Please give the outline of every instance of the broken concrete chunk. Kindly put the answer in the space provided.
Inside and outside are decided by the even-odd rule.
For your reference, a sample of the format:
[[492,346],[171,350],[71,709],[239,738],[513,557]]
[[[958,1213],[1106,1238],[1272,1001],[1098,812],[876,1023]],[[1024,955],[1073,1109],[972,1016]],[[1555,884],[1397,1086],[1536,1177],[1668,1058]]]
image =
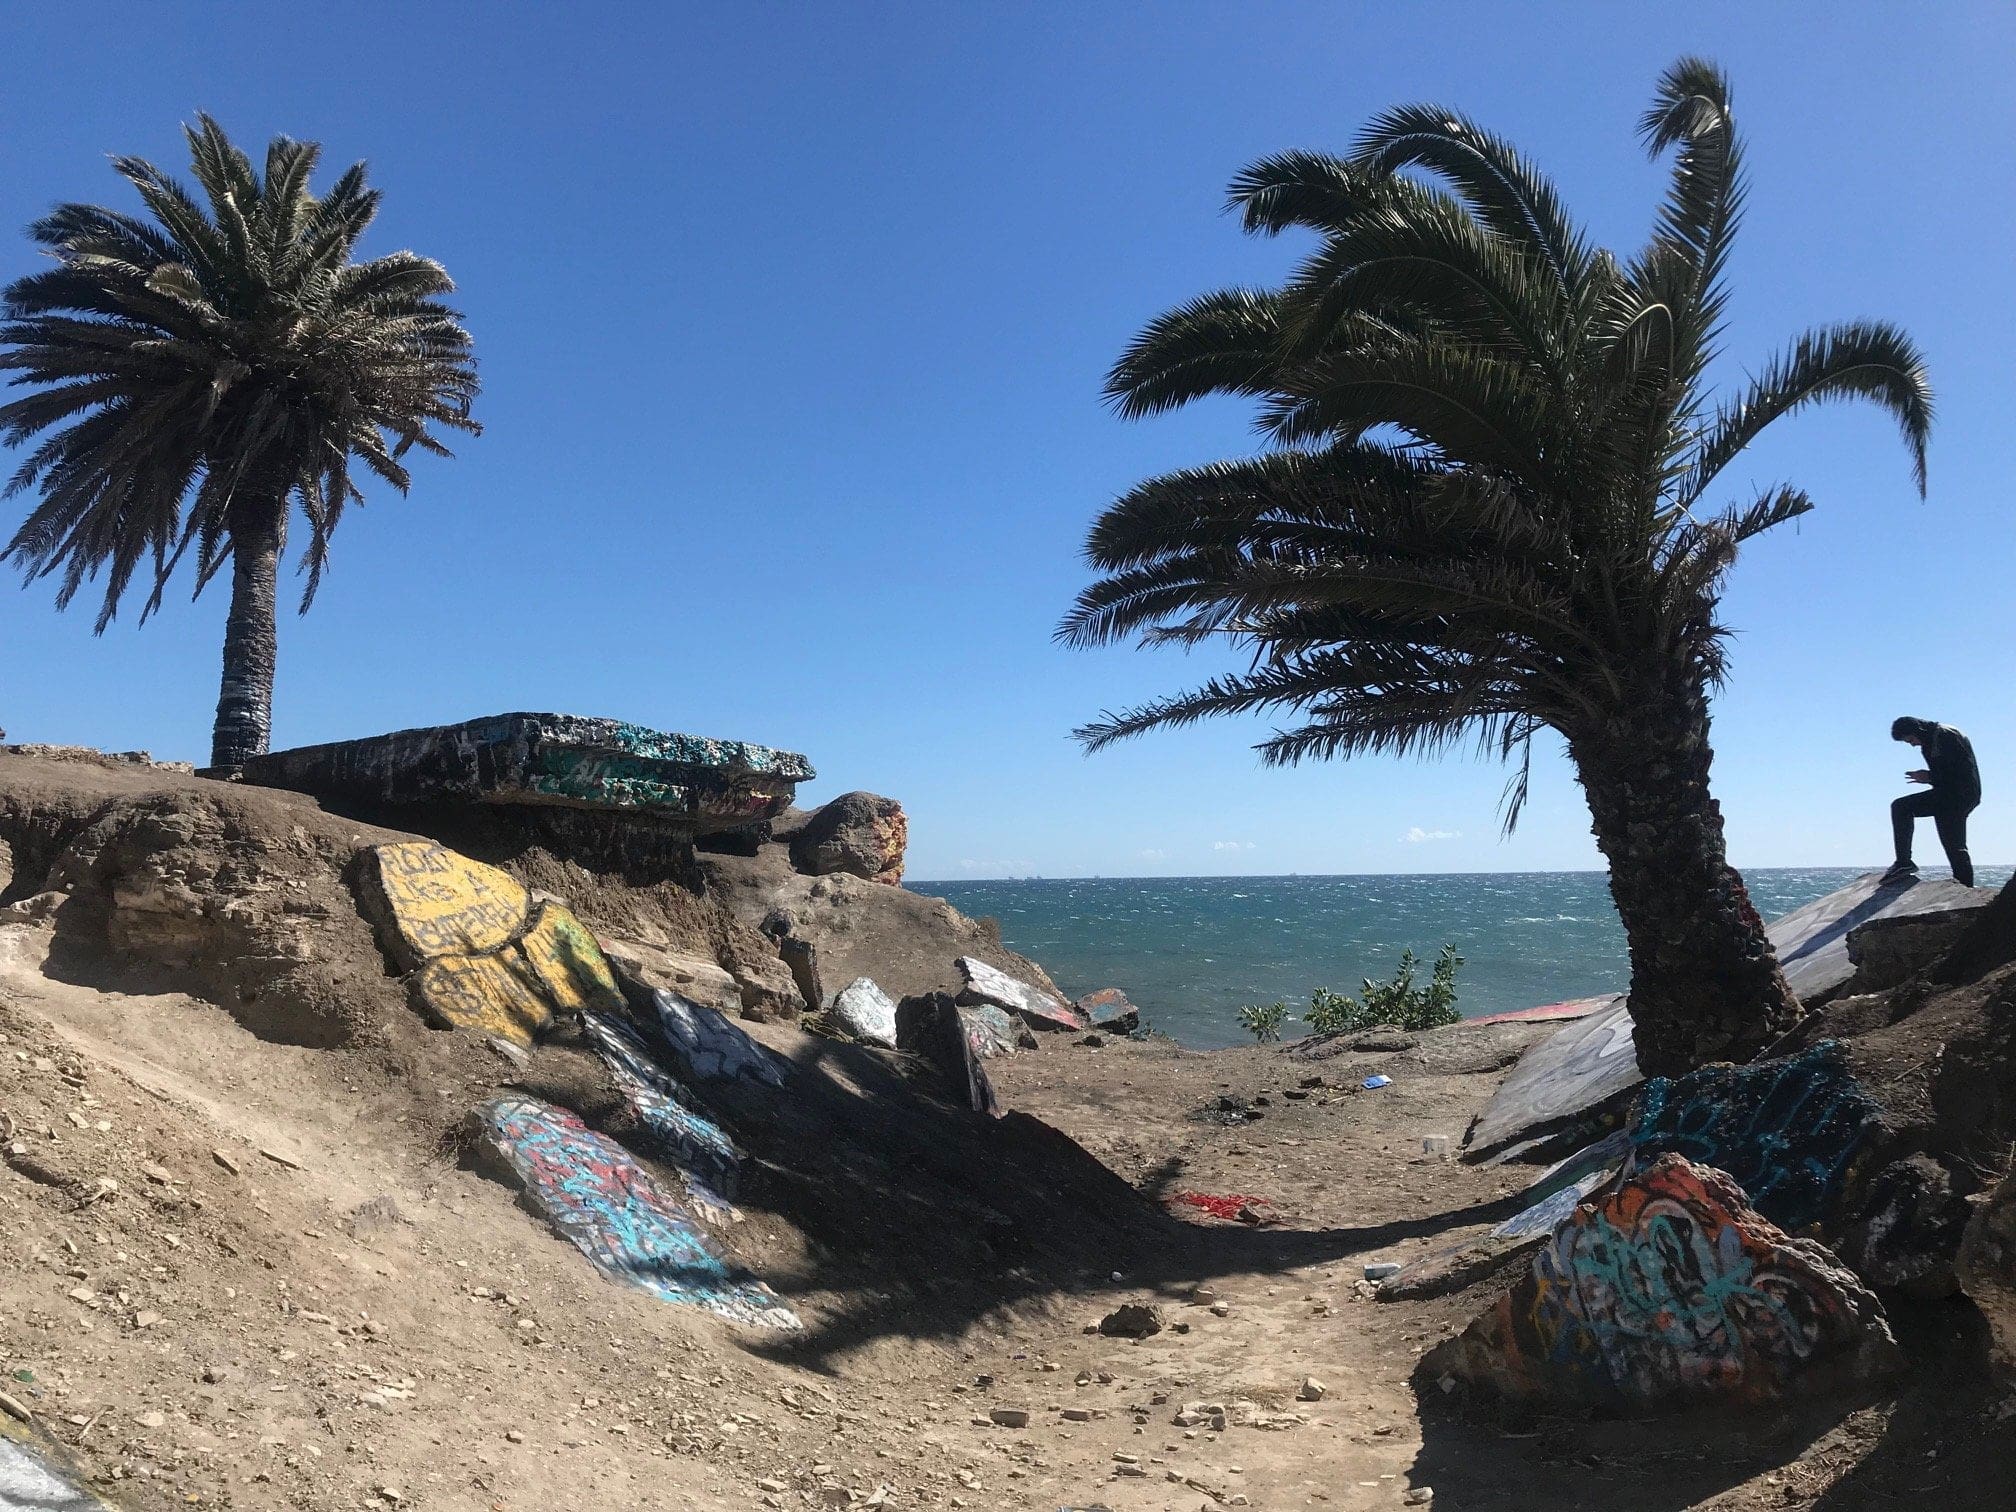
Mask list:
[[509,1176],[524,1189],[528,1203],[605,1274],[639,1287],[667,1301],[697,1307],[734,1322],[771,1329],[797,1330],[801,1321],[766,1285],[730,1262],[687,1213],[623,1147],[587,1128],[573,1113],[524,1097],[510,1096],[486,1104],[477,1117],[488,1146]]
[[1538,1404],[1668,1411],[1707,1403],[1760,1404],[1877,1379],[1899,1364],[1899,1352],[1877,1300],[1832,1252],[1814,1241],[1792,1239],[1756,1211],[1726,1174],[1665,1154],[1611,1190],[1580,1206],[1538,1252],[1527,1275],[1457,1337],[1436,1348],[1422,1363],[1429,1378],[1445,1374],[1507,1400]]
[[661,989],[652,995],[668,1043],[681,1060],[687,1073],[697,1081],[724,1081],[743,1077],[782,1087],[790,1064],[769,1048],[760,1044],[720,1013]]
[[1132,1034],[1140,1028],[1140,1011],[1118,987],[1106,987],[1093,992],[1078,1000],[1075,1008],[1095,1028],[1116,1035]]
[[1082,1031],[1090,1027],[1089,1021],[1074,1007],[1062,999],[1009,975],[974,957],[959,957],[956,963],[966,984],[960,996],[962,1002],[969,1004],[992,1004],[1017,1013],[1038,1029]]
[[870,978],[863,975],[836,994],[832,1012],[842,1028],[853,1037],[866,1043],[892,1049],[896,1047],[896,1003]]
[[526,888],[506,873],[432,842],[414,841],[375,846],[363,854],[358,882],[360,900],[381,930],[381,943],[399,971],[411,971],[442,955],[493,952],[517,938],[530,922],[532,903]]

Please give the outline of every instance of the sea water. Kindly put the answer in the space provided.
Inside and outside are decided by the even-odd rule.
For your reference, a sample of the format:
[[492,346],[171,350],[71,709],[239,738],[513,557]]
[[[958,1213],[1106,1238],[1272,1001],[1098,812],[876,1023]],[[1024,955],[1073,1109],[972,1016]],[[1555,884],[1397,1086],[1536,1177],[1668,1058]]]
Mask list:
[[[1154,1028],[1191,1047],[1210,1048],[1247,1040],[1235,1017],[1240,1006],[1285,1001],[1292,1016],[1283,1033],[1304,1033],[1299,1019],[1316,987],[1356,993],[1364,977],[1389,978],[1404,948],[1415,951],[1422,983],[1440,946],[1453,943],[1465,962],[1458,976],[1458,1009],[1471,1016],[1623,989],[1629,980],[1625,942],[1603,872],[1517,874],[1244,877],[908,882],[914,891],[945,898],[968,916],[995,918],[1007,946],[1037,961],[1074,997],[1107,985],[1122,987]],[[1861,869],[1757,869],[1744,873],[1755,904],[1766,919],[1776,918],[1851,882]],[[2006,868],[1982,868],[1978,883],[1998,887],[2010,873]]]

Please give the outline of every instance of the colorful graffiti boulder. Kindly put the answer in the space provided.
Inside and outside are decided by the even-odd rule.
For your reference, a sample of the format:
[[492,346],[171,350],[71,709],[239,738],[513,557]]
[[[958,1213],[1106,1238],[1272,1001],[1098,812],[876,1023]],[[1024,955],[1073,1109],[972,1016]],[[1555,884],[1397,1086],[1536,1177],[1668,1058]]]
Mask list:
[[1668,1153],[1576,1209],[1536,1254],[1529,1272],[1460,1335],[1435,1349],[1423,1364],[1431,1379],[1444,1375],[1513,1401],[1626,1410],[1669,1410],[1710,1403],[1755,1404],[1876,1378],[1896,1367],[1899,1353],[1877,1300],[1831,1252],[1815,1241],[1791,1238],[1750,1207],[1728,1176]]
[[1853,1174],[1882,1126],[1882,1111],[1853,1078],[1838,1044],[1829,1040],[1799,1055],[1749,1065],[1704,1067],[1676,1080],[1655,1078],[1646,1083],[1629,1133],[1633,1162],[1641,1166],[1660,1154],[1674,1153],[1729,1174],[1758,1212],[1785,1229],[1799,1231],[1822,1225],[1835,1215]]
[[1049,1030],[1085,1030],[1091,1023],[1076,1007],[1051,993],[1038,988],[973,957],[960,957],[955,961],[965,983],[959,999],[967,1005],[990,1004],[1020,1015],[1035,1028]]
[[246,781],[326,796],[389,805],[449,801],[603,809],[639,814],[692,837],[742,827],[776,817],[787,805],[798,784],[815,775],[803,755],[750,744],[659,731],[622,721],[547,713],[508,713],[454,725],[412,729],[373,737],[269,753],[246,764]]
[[1118,987],[1106,987],[1095,991],[1079,999],[1076,1005],[1078,1011],[1096,1030],[1116,1035],[1132,1034],[1140,1028],[1141,1018],[1139,1009]]
[[535,1211],[605,1274],[673,1303],[695,1307],[741,1325],[795,1331],[801,1320],[766,1285],[728,1260],[682,1206],[621,1146],[591,1130],[574,1114],[527,1097],[507,1095],[483,1106],[478,1116],[489,1147]]
[[679,1172],[688,1196],[702,1217],[714,1222],[740,1219],[732,1203],[739,1184],[741,1153],[718,1124],[688,1105],[672,1075],[657,1061],[647,1042],[623,1021],[592,1011],[582,1019],[589,1035],[636,1119],[651,1136],[661,1157]]
[[525,888],[509,875],[432,842],[412,841],[378,846],[364,853],[356,884],[365,911],[377,923],[382,947],[395,968],[405,972],[414,1004],[432,1023],[451,1028],[470,1028],[526,1046],[561,1013],[621,1010],[623,999],[612,972],[592,934],[563,905],[533,901]]

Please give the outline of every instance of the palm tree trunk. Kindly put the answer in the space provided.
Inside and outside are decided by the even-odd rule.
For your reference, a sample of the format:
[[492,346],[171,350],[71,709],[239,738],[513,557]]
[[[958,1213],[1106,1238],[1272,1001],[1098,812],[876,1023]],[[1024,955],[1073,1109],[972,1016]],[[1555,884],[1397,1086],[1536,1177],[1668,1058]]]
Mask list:
[[1791,1026],[1800,1013],[1741,878],[1727,863],[1721,813],[1709,790],[1710,751],[1705,693],[1692,678],[1678,673],[1651,680],[1648,692],[1624,702],[1624,712],[1570,740],[1571,751],[1591,807],[1594,834],[1609,863],[1612,896],[1626,930],[1631,966],[1630,1003],[1638,1063],[1647,1074],[1677,1075],[1713,1060],[1745,1060]]
[[235,775],[251,757],[267,752],[270,733],[271,703],[277,654],[276,602],[279,549],[277,512],[267,511],[260,520],[232,530],[232,596],[226,623],[221,688],[214,726],[211,765],[212,775]]

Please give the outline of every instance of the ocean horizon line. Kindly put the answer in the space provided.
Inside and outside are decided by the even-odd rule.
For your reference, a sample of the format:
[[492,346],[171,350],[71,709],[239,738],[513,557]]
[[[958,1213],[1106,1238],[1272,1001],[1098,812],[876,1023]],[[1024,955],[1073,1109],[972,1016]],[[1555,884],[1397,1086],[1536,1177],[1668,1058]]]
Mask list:
[[[1279,881],[1328,881],[1335,880],[1445,877],[1450,879],[1593,876],[1607,876],[1607,867],[1441,871],[1237,873],[971,875],[966,876],[905,879],[901,885],[907,889],[931,886],[1035,882],[1108,882]],[[1776,863],[1735,867],[1739,873],[1798,871],[1883,871],[1890,863],[1876,859],[1867,863]],[[2013,865],[2008,862],[1977,862],[1977,870],[1994,871]],[[1925,867],[1920,874],[1930,877],[1948,875],[1945,868]]]

